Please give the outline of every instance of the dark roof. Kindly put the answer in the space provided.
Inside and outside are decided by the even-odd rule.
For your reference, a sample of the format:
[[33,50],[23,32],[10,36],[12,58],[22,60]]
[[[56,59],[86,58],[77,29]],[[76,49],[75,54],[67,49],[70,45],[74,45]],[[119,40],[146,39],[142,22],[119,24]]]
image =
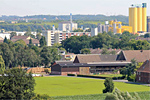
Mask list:
[[93,55],[89,54],[87,55],[81,54],[83,55],[77,55],[75,59],[76,60],[78,60],[80,64],[81,63],[94,62],[100,62],[101,61],[100,56],[101,55]]
[[[35,44],[39,44],[39,40],[37,39],[32,39],[32,43]],[[21,39],[22,40],[27,44],[29,44],[29,39]],[[17,39],[11,39],[11,41],[16,42],[18,40],[20,40],[19,38]]]
[[92,54],[88,54],[86,55],[77,55],[75,59],[75,61],[79,61],[77,62],[82,63],[95,62],[112,62],[116,61],[117,55],[104,55],[94,54],[96,55]]
[[105,62],[110,61],[113,62],[111,61],[116,61],[117,55],[100,55],[101,63],[102,61]]
[[138,62],[143,62],[147,60],[148,59],[150,59],[150,50],[127,50],[123,51],[123,53],[125,57],[126,61],[132,61],[130,60],[134,59]]
[[14,36],[10,39],[13,40],[17,40],[22,39],[26,39],[30,36]]
[[137,72],[141,72],[150,73],[150,59],[148,60],[146,60],[143,64],[137,71]]

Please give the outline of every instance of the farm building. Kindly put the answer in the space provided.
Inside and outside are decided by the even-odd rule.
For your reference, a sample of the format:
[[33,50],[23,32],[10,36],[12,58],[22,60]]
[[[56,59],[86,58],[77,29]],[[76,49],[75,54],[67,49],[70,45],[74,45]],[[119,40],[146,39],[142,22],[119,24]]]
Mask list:
[[148,60],[146,60],[141,67],[137,70],[136,75],[136,80],[137,82],[146,83],[150,84],[150,59]]
[[87,55],[77,55],[73,63],[72,61],[68,62],[70,61],[61,61],[63,62],[57,61],[51,68],[51,74],[65,75],[70,74],[82,74],[99,73],[111,73],[115,70],[126,66],[128,64],[132,62],[126,62],[116,61],[117,57],[117,55],[95,55],[89,54]]

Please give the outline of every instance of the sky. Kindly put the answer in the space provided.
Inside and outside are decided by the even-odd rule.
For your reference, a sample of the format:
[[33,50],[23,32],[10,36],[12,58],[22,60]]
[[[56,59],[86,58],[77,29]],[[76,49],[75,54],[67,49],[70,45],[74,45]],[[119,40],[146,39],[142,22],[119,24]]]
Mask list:
[[108,15],[106,16],[115,15],[124,15],[128,16],[128,9],[131,5],[132,4],[136,4],[147,3],[147,15],[150,16],[150,0],[0,0],[0,16],[3,15],[15,15],[19,16],[34,15],[69,15],[71,12],[73,15],[78,14],[93,14],[91,15],[99,14]]

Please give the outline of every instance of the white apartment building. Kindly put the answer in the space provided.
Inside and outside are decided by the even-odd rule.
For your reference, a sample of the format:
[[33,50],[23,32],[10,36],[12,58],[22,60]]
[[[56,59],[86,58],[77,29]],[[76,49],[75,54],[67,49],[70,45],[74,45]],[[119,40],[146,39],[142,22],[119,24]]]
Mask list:
[[72,36],[80,36],[84,35],[91,36],[91,32],[65,32],[57,30],[53,31],[51,30],[49,31],[43,31],[43,36],[45,36],[47,44],[47,46],[51,46],[55,43],[60,43],[64,40],[71,37]]

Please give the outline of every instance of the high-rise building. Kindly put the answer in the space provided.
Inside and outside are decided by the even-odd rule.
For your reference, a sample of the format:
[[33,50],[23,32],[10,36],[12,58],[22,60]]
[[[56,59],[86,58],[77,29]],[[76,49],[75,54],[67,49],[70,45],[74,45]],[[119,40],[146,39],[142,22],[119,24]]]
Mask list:
[[129,8],[129,26],[132,26],[133,33],[144,32],[148,31],[147,30],[147,12],[146,3],[142,3],[142,5],[131,5],[133,6]]
[[98,35],[98,28],[91,28],[91,36],[95,36]]
[[98,33],[108,32],[109,25],[109,21],[105,21],[105,25],[104,25],[100,23],[98,23]]
[[148,16],[147,19],[147,32],[150,32],[150,16]]

